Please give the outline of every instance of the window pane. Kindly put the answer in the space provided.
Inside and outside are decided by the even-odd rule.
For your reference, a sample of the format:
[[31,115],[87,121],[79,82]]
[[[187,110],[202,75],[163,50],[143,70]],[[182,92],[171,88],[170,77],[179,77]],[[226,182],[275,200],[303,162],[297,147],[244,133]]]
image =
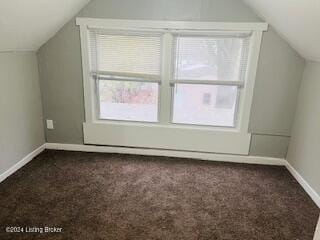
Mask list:
[[234,121],[235,109],[237,98],[237,87],[235,86],[208,85],[192,84],[176,84],[174,88],[173,123],[195,124],[200,125],[225,126],[231,127],[234,126]]
[[144,35],[127,35],[105,34],[99,33],[94,35],[96,46],[96,70],[112,72],[119,75],[125,74],[141,74],[160,75],[161,49],[161,40],[160,36]]
[[175,72],[174,77],[175,79],[194,80],[225,80],[234,81],[241,80],[245,70],[246,70],[247,57],[247,53],[249,38],[239,37],[176,37],[175,62]]
[[99,92],[100,114],[100,119],[121,120],[155,122],[157,121],[158,109],[158,83],[152,83],[142,82],[122,81],[99,80]]

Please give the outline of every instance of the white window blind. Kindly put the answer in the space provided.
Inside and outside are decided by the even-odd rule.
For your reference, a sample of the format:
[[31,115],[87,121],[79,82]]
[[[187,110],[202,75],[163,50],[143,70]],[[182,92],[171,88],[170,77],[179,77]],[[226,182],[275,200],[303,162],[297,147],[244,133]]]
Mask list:
[[173,79],[178,81],[179,80],[190,81],[194,80],[199,81],[243,81],[247,66],[247,62],[249,45],[249,34],[225,35],[218,35],[206,36],[175,36],[175,48],[174,52],[175,58],[175,68]]
[[93,76],[96,81],[97,97],[96,101],[99,108],[99,111],[97,115],[99,119],[130,121],[153,122],[158,122],[158,100],[159,84],[161,80],[161,51],[162,45],[161,34],[148,32],[118,31],[109,31],[93,29],[89,29],[90,69]]
[[125,31],[125,33],[120,31],[110,32],[101,30],[91,29],[89,30],[90,42],[90,58],[91,72],[106,75],[117,77],[135,78],[147,80],[160,80],[161,60],[161,35],[156,33],[132,32]]

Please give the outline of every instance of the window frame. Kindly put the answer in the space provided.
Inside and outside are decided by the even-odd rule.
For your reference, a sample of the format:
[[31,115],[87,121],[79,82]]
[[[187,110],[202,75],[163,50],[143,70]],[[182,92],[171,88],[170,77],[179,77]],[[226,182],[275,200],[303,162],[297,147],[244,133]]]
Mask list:
[[[251,135],[249,132],[249,121],[258,61],[259,57],[262,37],[262,33],[267,30],[269,24],[262,22],[255,23],[211,22],[158,21],[140,20],[77,18],[76,23],[80,28],[80,32],[84,97],[85,112],[84,135],[84,142],[91,144],[114,145],[163,148],[161,146],[178,150],[184,148],[179,144],[167,146],[166,141],[161,139],[161,144],[154,144],[138,139],[134,140],[135,136],[130,140],[121,139],[118,144],[116,138],[110,139],[104,135],[107,128],[121,126],[124,128],[155,129],[171,129],[174,131],[182,132],[187,131],[196,133],[199,131],[210,134],[218,138],[212,137],[212,144],[224,139],[230,146],[221,146],[206,148],[199,146],[194,149],[198,151],[221,152],[225,153],[248,154]],[[238,117],[236,127],[206,126],[175,123],[172,122],[173,98],[173,89],[171,81],[173,72],[172,64],[173,58],[173,34],[178,32],[189,34],[210,34],[218,31],[232,33],[252,32],[250,42],[248,56],[248,64],[245,79],[245,87],[238,88],[238,99],[235,117]],[[95,99],[95,81],[91,80],[90,72],[88,44],[89,40],[88,28],[100,28],[110,30],[153,32],[163,32],[162,41],[161,79],[158,95],[158,122],[137,122],[117,120],[102,120],[96,118],[95,111],[96,106]],[[128,137],[133,131],[128,129]],[[234,144],[242,145],[237,147],[233,146]]]

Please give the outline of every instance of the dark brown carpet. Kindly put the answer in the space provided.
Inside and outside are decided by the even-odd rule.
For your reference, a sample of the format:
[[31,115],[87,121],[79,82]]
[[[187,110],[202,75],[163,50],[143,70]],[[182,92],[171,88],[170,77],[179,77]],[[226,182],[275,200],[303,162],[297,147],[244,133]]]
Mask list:
[[[45,151],[23,168],[0,184],[0,239],[73,239],[80,240],[103,239],[107,240],[122,239],[204,240],[228,240],[312,240],[319,212],[318,208],[284,167],[223,163],[199,161],[188,159],[112,154],[71,152],[63,151]],[[62,233],[4,233],[7,226],[26,227],[62,227]]]

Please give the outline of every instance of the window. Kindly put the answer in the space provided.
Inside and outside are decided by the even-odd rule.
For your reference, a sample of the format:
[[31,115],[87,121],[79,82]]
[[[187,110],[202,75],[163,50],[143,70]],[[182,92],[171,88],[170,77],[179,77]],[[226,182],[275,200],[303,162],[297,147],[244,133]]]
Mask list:
[[141,82],[129,81],[124,81],[102,80],[100,78],[98,82],[99,86],[99,93],[100,115],[100,119],[112,119],[117,120],[138,121],[155,122],[157,121],[158,107],[158,83]]
[[204,93],[203,96],[203,105],[210,105],[211,99],[211,94],[209,93]]
[[266,23],[240,23],[129,20],[109,19],[77,18],[77,24],[80,28],[85,114],[85,120],[83,127],[84,143],[88,144],[201,152],[235,154],[248,154],[250,145],[251,135],[248,130],[253,92],[261,42],[262,32],[268,29]]
[[[230,126],[229,127],[234,126],[234,121],[236,104],[235,104],[237,96],[237,87],[233,86],[221,86],[210,84],[175,84],[174,91],[173,120],[174,123],[192,124],[199,125]],[[210,101],[211,95],[213,100]]]
[[90,55],[91,75],[96,81],[97,88],[98,114],[98,119],[151,122],[158,122],[158,102],[160,77],[161,55],[161,35],[155,34],[128,31],[124,32],[118,31],[109,32],[101,30],[90,29]]
[[[236,125],[237,102],[239,94],[238,90],[244,83],[248,57],[249,34],[235,34],[229,33],[224,35],[213,32],[209,34],[189,35],[180,34],[171,36],[172,45],[171,49],[173,58],[172,63],[173,75],[171,81],[171,86],[174,92],[171,106],[172,110],[171,123],[232,127]],[[163,34],[149,32],[117,31],[90,29],[90,57],[91,75],[96,81],[97,88],[98,118],[102,120],[114,120],[152,122],[158,122],[159,90],[161,80],[162,42]],[[169,58],[163,60],[169,62]]]
[[236,119],[238,95],[238,88],[244,84],[248,58],[249,34],[234,34],[222,35],[218,33],[212,33],[211,36],[193,36],[183,35],[175,36],[174,41],[175,46],[174,51],[174,71],[173,75],[174,93],[173,116],[173,123],[234,127],[236,123]]

